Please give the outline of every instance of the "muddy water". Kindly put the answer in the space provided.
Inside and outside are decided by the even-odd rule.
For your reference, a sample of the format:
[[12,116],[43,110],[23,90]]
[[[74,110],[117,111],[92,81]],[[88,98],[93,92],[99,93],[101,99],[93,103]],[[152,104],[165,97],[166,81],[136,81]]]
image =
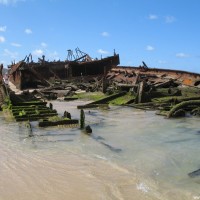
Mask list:
[[[109,110],[85,110],[86,120],[88,124],[92,127],[94,133],[90,137],[81,132],[77,127],[69,128],[62,127],[46,128],[38,128],[37,123],[32,122],[33,132],[33,136],[29,137],[30,132],[23,123],[14,123],[9,121],[5,114],[0,113],[0,200],[24,200],[28,199],[33,200],[41,199],[56,200],[72,199],[103,200],[162,199],[179,199],[200,199],[200,177],[191,178],[186,174],[200,168],[200,139],[199,118],[189,118],[172,120],[164,119],[160,116],[156,116],[153,112],[146,112],[130,108],[111,107]],[[64,102],[53,102],[53,106],[62,114],[66,110],[70,112],[73,118],[79,119],[80,111],[75,108],[83,102],[75,101],[70,103]]]

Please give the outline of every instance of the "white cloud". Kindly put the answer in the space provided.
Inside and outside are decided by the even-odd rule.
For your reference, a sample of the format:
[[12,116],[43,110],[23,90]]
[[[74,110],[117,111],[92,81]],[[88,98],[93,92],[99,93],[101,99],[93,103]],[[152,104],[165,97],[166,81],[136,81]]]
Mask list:
[[175,21],[175,17],[171,16],[166,16],[165,18],[165,22],[168,23],[173,23]]
[[48,54],[48,57],[52,60],[59,60],[60,59],[58,54],[55,50],[54,52]]
[[32,34],[32,30],[30,29],[25,29],[25,33],[28,34]]
[[5,42],[5,38],[2,36],[0,36],[0,43],[1,43]]
[[147,51],[152,51],[156,49],[152,46],[148,45],[146,48]]
[[18,56],[18,52],[13,52],[7,49],[4,49],[4,56],[7,56],[11,58],[12,59],[16,59]]
[[44,42],[42,42],[41,45],[43,48],[46,48],[47,46],[48,45]]
[[34,50],[32,54],[36,56],[42,56],[44,53],[44,51],[40,49],[35,49],[37,50]]
[[11,43],[12,46],[17,47],[21,47],[21,44],[15,43]]
[[164,60],[158,60],[158,63],[161,64],[165,64],[168,63]]
[[155,20],[159,18],[158,17],[157,15],[150,14],[148,18],[151,20]]
[[99,48],[98,53],[103,54],[109,54],[109,52],[101,49],[100,50]]
[[189,57],[189,55],[184,53],[178,53],[177,52],[176,57],[180,58],[184,58]]
[[21,2],[26,0],[0,0],[0,4],[7,5],[14,4],[21,1]]
[[1,26],[0,28],[0,32],[5,32],[7,27],[5,26]]
[[104,37],[107,37],[111,35],[107,32],[103,32],[100,34]]

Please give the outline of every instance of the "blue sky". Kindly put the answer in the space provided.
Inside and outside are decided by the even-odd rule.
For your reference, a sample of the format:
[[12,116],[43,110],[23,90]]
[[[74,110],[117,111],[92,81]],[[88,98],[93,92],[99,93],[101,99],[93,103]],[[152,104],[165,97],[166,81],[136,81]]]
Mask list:
[[200,5],[200,0],[0,0],[0,62],[6,66],[15,60],[16,62],[21,60],[31,52],[35,61],[44,54],[47,60],[65,60],[67,56],[67,50],[78,47],[84,52],[88,53],[91,57],[96,58],[111,56],[114,50],[120,55],[120,65],[129,66],[140,66],[143,60],[149,67],[164,68],[183,70],[200,73],[200,27],[199,25],[200,13],[199,9]]

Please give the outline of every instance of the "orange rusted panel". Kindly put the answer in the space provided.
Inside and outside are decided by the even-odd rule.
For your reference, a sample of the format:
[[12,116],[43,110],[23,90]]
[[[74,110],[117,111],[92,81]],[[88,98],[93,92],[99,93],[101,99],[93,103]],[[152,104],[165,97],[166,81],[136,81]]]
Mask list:
[[193,82],[192,79],[187,78],[183,80],[183,84],[186,85],[192,85]]

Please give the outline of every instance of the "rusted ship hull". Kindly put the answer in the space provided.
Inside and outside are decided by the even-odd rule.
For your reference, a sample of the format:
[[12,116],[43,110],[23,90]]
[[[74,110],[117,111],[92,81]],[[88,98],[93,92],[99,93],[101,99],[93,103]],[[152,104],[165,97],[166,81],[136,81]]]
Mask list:
[[172,80],[178,85],[182,85],[198,87],[200,84],[200,74],[183,71],[164,69],[148,68],[144,61],[142,66],[136,67],[118,66],[120,62],[119,55],[114,52],[114,55],[109,57],[98,60],[99,59],[92,59],[89,55],[84,53],[77,48],[76,51],[77,55],[75,57],[72,50],[68,50],[68,56],[66,61],[62,61],[52,62],[45,61],[45,56],[36,63],[28,60],[24,60],[18,63],[11,66],[9,74],[10,75],[9,80],[19,89],[37,88],[41,86],[49,86],[57,80],[64,80],[68,81],[76,79],[77,80],[82,81],[83,77],[87,83],[90,83],[92,79],[89,78],[100,77],[100,79],[107,78],[106,83],[107,85],[114,82],[118,85],[123,84],[128,85],[131,87],[136,86],[140,82],[144,80],[152,85],[166,84]]
[[166,81],[173,80],[182,85],[189,86],[195,86],[195,87],[200,85],[200,74],[196,73],[189,72],[177,70],[164,69],[152,68],[137,67],[133,67],[117,66],[118,67],[113,67],[107,75],[107,78],[122,84],[132,84],[134,85],[143,80],[149,81],[152,85],[152,83],[157,84],[162,83]]
[[53,80],[70,80],[71,78],[91,76],[105,76],[110,69],[114,66],[119,65],[119,55],[116,55],[99,60],[92,60],[83,62],[71,61],[46,62],[46,61],[41,62],[37,63],[27,63],[23,61],[11,66],[9,76],[10,74],[9,80],[19,89],[36,88],[40,85],[45,86],[49,86],[52,79]]

